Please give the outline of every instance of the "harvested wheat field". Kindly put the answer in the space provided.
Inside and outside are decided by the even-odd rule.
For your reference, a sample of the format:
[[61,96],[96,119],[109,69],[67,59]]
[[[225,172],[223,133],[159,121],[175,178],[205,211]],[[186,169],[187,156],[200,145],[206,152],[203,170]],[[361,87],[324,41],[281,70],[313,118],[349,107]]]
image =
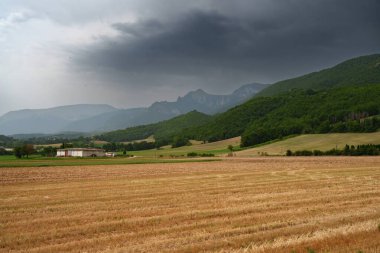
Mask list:
[[265,157],[246,159],[232,158],[217,162],[162,164],[79,166],[28,168],[0,168],[0,252],[6,252],[300,252],[380,252],[380,157],[342,157],[324,158],[280,157],[276,158]]

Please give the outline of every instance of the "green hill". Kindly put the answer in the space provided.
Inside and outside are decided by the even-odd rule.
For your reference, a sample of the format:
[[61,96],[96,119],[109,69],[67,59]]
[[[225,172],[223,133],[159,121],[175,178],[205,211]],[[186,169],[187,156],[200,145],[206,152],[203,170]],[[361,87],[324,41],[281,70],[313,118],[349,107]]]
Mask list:
[[183,130],[191,127],[195,127],[206,124],[211,120],[211,116],[201,113],[197,111],[192,111],[186,114],[178,116],[169,120],[164,121],[152,124],[145,125],[133,127],[121,130],[111,131],[95,137],[96,139],[105,141],[114,142],[124,142],[145,139],[153,135],[157,142],[168,143],[172,140],[174,136],[179,135]]
[[312,73],[299,77],[278,82],[259,92],[256,96],[270,96],[291,90],[295,88],[304,89],[309,89],[318,90],[331,88],[335,87],[355,85],[380,83],[380,54],[373,54],[375,55],[364,56],[352,59],[339,64],[334,67],[317,72]]
[[289,92],[271,97],[260,97],[252,99],[247,102],[213,118],[213,120],[205,125],[187,130],[187,134],[188,138],[213,141],[226,139],[242,135],[242,146],[249,146],[295,134],[310,133],[351,132],[372,132],[377,130],[380,126],[380,118],[376,115],[380,115],[380,84],[375,85],[367,85],[348,87],[341,87],[327,90],[317,91],[293,90]]

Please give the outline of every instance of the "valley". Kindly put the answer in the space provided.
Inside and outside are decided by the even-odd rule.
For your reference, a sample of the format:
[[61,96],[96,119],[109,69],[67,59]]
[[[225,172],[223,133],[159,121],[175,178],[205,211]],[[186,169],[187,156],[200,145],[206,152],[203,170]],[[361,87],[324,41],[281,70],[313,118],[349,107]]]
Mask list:
[[178,1],[58,0],[54,1],[2,0],[0,7],[0,253],[325,253],[380,253],[380,1],[335,0],[315,1],[293,0]]
[[[209,143],[204,143],[200,141],[191,141],[191,145],[173,148],[169,145],[156,149],[152,149],[137,151],[128,151],[125,158],[120,151],[117,158],[65,158],[43,157],[35,155],[28,159],[18,159],[13,156],[0,156],[0,167],[26,167],[67,166],[106,165],[129,164],[162,163],[168,163],[205,161],[216,161],[228,156],[231,151],[227,147],[231,145],[233,148],[233,156],[245,158],[250,157],[277,156],[284,156],[287,150],[297,151],[300,150],[318,150],[325,151],[337,148],[342,150],[345,145],[355,145],[376,144],[380,143],[380,132],[372,133],[345,133],[323,134],[312,134],[295,136],[251,147],[244,148],[240,148],[241,138],[237,137]],[[148,139],[140,140],[150,142],[155,141],[151,135]],[[48,144],[47,146],[59,147],[62,144]],[[103,145],[108,142],[98,142],[97,145]],[[195,158],[188,155],[192,153],[196,153]],[[200,157],[203,155],[207,157]]]

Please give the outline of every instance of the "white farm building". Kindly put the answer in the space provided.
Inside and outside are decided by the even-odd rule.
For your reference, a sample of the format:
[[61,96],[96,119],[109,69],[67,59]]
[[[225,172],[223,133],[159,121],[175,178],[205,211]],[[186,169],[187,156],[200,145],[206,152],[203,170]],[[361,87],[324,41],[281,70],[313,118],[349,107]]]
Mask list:
[[67,149],[58,149],[57,152],[57,157],[103,157],[106,155],[104,150],[103,149],[89,148],[69,148]]

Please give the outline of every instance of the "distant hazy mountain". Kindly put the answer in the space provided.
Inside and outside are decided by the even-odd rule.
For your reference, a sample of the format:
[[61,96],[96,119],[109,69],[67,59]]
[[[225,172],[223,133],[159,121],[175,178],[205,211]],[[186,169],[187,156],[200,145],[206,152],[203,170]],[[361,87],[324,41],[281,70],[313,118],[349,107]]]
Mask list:
[[43,133],[46,134],[62,131],[65,126],[70,123],[85,118],[89,118],[101,114],[118,110],[110,105],[95,105],[83,104],[81,105],[75,105],[63,106],[45,109],[29,109],[9,112],[0,117],[0,133],[8,135],[15,134]]
[[149,108],[139,108],[119,110],[97,115],[91,118],[77,121],[71,123],[63,130],[68,131],[90,132],[97,131],[108,131],[157,122],[175,117],[179,115],[187,113],[194,110],[208,114],[213,114],[225,111],[235,106],[244,102],[266,87],[268,85],[254,83],[252,84],[247,84],[234,91],[232,94],[226,95],[215,95],[209,94],[200,89],[190,92],[183,97],[179,97],[175,102],[162,101],[153,103]]
[[149,109],[158,113],[164,113],[175,114],[177,115],[186,113],[193,110],[208,114],[213,114],[217,113],[222,112],[245,101],[263,89],[267,87],[267,85],[259,84],[246,84],[233,92],[232,94],[226,95],[213,95],[207,93],[201,89],[194,91],[190,92],[183,97],[179,97],[176,102],[157,102],[152,105]]
[[117,109],[108,105],[74,105],[64,106],[46,109],[30,109],[10,112],[0,117],[0,134],[10,135],[19,134],[29,134],[33,133],[50,134],[61,132],[91,132],[108,131],[157,122],[169,119],[194,110],[208,114],[212,114],[225,111],[230,108],[246,101],[267,86],[263,84],[247,84],[236,90],[231,95],[215,95],[209,94],[200,89],[195,91],[190,92],[183,97],[179,97],[176,102],[169,102],[165,101],[153,103],[150,107],[145,108]]

